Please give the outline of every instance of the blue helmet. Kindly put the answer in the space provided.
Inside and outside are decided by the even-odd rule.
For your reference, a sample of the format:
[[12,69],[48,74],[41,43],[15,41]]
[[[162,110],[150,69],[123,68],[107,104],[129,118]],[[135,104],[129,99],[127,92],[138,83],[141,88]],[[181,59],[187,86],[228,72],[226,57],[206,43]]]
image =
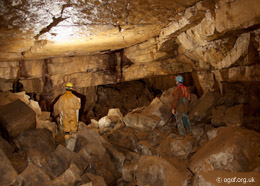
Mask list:
[[174,79],[177,81],[181,83],[183,83],[183,77],[180,75],[179,75]]

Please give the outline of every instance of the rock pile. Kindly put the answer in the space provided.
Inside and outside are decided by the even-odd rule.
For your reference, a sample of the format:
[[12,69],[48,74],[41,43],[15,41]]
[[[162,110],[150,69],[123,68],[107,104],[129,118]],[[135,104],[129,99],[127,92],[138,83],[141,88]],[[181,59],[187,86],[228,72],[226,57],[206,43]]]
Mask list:
[[[215,94],[208,92],[194,102],[190,114],[193,132],[192,136],[187,135],[183,140],[176,139],[177,131],[171,111],[171,100],[173,89],[169,89],[163,93],[160,98],[156,98],[146,107],[138,108],[123,116],[119,109],[110,109],[107,115],[98,121],[93,120],[90,125],[80,122],[78,131],[65,147],[62,134],[57,131],[57,125],[51,122],[50,112],[43,112],[38,117],[42,127],[23,128],[16,136],[11,135],[8,139],[4,136],[0,138],[0,185],[22,185],[29,186],[33,185],[96,186],[135,186],[155,186],[162,185],[169,186],[178,185],[182,186],[189,185],[199,186],[204,185],[219,185],[217,178],[234,177],[242,177],[250,181],[254,178],[252,185],[259,185],[260,169],[260,133],[228,123],[233,116],[227,113],[240,113],[241,105],[219,105]],[[225,117],[217,118],[217,112],[219,108],[226,108],[222,110]],[[2,107],[8,107],[8,103]],[[237,122],[242,120],[233,120]]]

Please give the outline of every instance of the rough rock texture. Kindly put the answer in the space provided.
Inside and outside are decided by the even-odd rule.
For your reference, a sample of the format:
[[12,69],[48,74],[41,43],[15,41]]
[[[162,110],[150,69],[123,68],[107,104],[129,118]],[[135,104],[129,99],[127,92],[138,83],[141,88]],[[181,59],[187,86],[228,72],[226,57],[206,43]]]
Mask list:
[[4,151],[0,148],[0,185],[9,185],[13,183],[15,183],[14,182],[18,176],[17,172],[14,169],[10,161],[7,157]]
[[23,102],[21,100],[17,99],[16,101],[0,107],[0,118],[1,132],[6,132],[8,137],[13,138],[17,137],[19,134],[26,130],[27,130],[35,128],[36,124],[36,115],[34,111],[28,106]]
[[219,133],[216,137],[212,139],[201,148],[192,156],[191,161],[189,167],[193,173],[198,173],[202,171],[217,170],[227,170],[235,172],[240,171],[252,171],[254,168],[259,166],[259,156],[258,158],[259,151],[260,139],[259,133],[249,130],[236,127],[225,127],[219,131]]
[[171,107],[170,107],[162,102],[159,98],[155,98],[151,103],[150,105],[145,108],[142,112],[142,114],[151,114],[156,116],[160,118],[160,122],[159,122],[158,126],[162,126],[166,124],[172,116],[171,111]]
[[152,131],[159,123],[161,121],[160,118],[151,114],[146,114],[138,113],[132,112],[134,113],[128,113],[123,119],[123,120],[126,125],[127,126],[132,128],[141,130],[146,131]]
[[207,92],[202,95],[204,96],[201,96],[197,103],[190,112],[189,115],[190,120],[193,121],[200,122],[204,120],[205,121],[209,120],[212,112],[212,107],[213,107],[215,103],[215,99],[216,99],[213,93],[209,91],[207,91]]
[[227,125],[240,126],[243,124],[243,106],[241,103],[240,105],[236,105],[231,107],[222,106],[218,107],[212,111],[212,123],[216,125],[220,125],[224,123],[225,124]]
[[50,180],[50,179],[46,173],[39,168],[34,165],[31,163],[29,163],[25,170],[20,174],[15,183],[15,184],[19,185],[21,184],[26,186],[41,185],[48,185]]
[[56,146],[54,140],[50,131],[46,129],[33,129],[35,130],[25,131],[18,136],[15,140],[15,143],[17,147],[27,155],[34,164],[40,167],[42,167],[43,163],[45,162],[45,158],[52,152],[55,150]]
[[147,185],[145,184],[152,186],[163,185],[167,186],[180,185],[185,185],[185,176],[183,175],[173,166],[166,160],[162,158],[160,158],[156,156],[142,156],[138,163],[137,174],[136,172],[137,184],[140,185]]
[[[86,139],[86,143],[79,153],[83,156],[82,157],[88,161],[89,165],[87,169],[88,172],[97,174],[98,175],[104,177],[105,181],[108,185],[115,181],[118,175],[118,173],[110,157],[109,153],[108,153],[103,145],[103,143],[105,143],[104,139],[93,129],[84,129],[78,133],[78,135]],[[107,167],[111,167],[108,170]]]
[[187,159],[189,154],[192,152],[193,147],[194,143],[194,139],[192,137],[188,136],[186,136],[183,140],[179,140],[172,138],[174,137],[169,136],[168,138],[161,142],[158,150],[160,154],[166,153],[165,154],[167,155],[177,157],[184,159]]

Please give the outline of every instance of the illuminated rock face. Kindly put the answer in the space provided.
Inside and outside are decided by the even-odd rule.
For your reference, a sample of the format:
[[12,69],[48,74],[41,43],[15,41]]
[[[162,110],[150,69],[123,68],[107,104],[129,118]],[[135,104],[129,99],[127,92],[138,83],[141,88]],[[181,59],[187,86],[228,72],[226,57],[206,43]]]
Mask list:
[[238,0],[234,1],[224,0],[192,0],[187,2],[180,0],[150,0],[146,1],[114,0],[104,1],[100,0],[80,1],[41,1],[29,0],[19,1],[0,1],[0,90],[11,90],[14,79],[19,79],[26,91],[41,94],[52,99],[62,93],[65,82],[71,81],[79,88],[122,82],[162,75],[176,74],[188,72],[192,72],[196,86],[201,95],[208,90],[214,91],[217,87],[222,93],[223,82],[250,81],[259,81],[259,73],[260,30],[259,26],[260,4],[254,0]]

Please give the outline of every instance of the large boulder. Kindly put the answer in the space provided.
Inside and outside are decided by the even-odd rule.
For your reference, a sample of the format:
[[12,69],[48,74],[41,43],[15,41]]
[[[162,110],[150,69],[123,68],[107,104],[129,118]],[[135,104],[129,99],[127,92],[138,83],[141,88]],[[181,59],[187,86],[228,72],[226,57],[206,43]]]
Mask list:
[[87,173],[87,175],[91,181],[93,183],[90,185],[97,186],[107,186],[105,182],[103,177],[99,176],[89,173]]
[[108,138],[112,144],[116,145],[129,150],[134,151],[136,150],[137,146],[137,138],[133,132],[134,131],[130,128],[126,127],[125,128],[121,128],[112,132],[112,133],[108,135]]
[[17,136],[25,130],[35,128],[36,124],[36,116],[34,111],[27,105],[23,102],[18,99],[15,101],[0,107],[0,129],[1,127],[3,132],[4,131],[8,137],[13,138],[17,137]]
[[168,186],[181,185],[185,185],[187,184],[187,180],[186,180],[184,175],[182,174],[173,166],[166,160],[162,158],[155,156],[142,156],[138,163],[138,167],[136,173],[137,185],[143,185],[157,186],[161,185]]
[[15,140],[15,143],[18,148],[24,152],[31,161],[40,167],[42,167],[42,163],[46,162],[45,161],[45,158],[55,150],[56,146],[54,140],[50,131],[46,129],[33,129],[35,130],[25,131],[18,136]]
[[212,92],[208,91],[201,96],[197,103],[193,108],[189,114],[189,117],[191,121],[198,122],[207,121],[209,120],[212,113],[212,109],[215,103],[215,99],[216,99]]
[[213,170],[215,171],[211,171],[201,172],[195,175],[193,182],[193,186],[202,186],[209,185],[213,186],[226,185],[249,185],[256,186],[260,185],[260,179],[259,181],[260,175],[260,173],[258,172],[232,172],[220,170]]
[[229,107],[224,106],[220,106],[214,109],[213,108],[212,115],[212,123],[216,125],[227,124],[225,125],[241,126],[243,123],[243,106],[244,105],[241,104],[237,105]]
[[2,106],[13,102],[18,99],[20,100],[30,107],[35,112],[37,116],[40,116],[41,114],[41,109],[38,103],[38,102],[35,101],[29,98],[31,97],[25,94],[27,93],[23,92],[14,93],[7,91],[0,93],[0,106]]
[[225,127],[219,130],[218,135],[203,146],[192,156],[191,161],[189,165],[191,171],[196,174],[202,171],[219,170],[227,170],[235,172],[238,171],[250,171],[255,168],[260,166],[259,154],[260,152],[260,134],[256,132],[247,129],[243,129],[238,127]]
[[157,153],[161,154],[165,154],[169,156],[171,156],[178,157],[183,159],[187,159],[188,155],[192,152],[193,146],[195,141],[193,137],[189,136],[186,136],[183,140],[179,140],[172,137],[173,136],[169,136],[163,141],[162,141],[158,149],[157,148]]
[[31,163],[29,163],[25,170],[19,175],[14,185],[34,186],[37,185],[49,185],[50,181],[50,179],[46,173],[42,170],[36,166]]
[[3,150],[0,147],[0,185],[10,185],[15,182],[15,181],[18,176],[17,172],[14,169],[10,161],[7,157]]
[[68,169],[70,165],[70,161],[73,157],[74,156],[73,152],[72,152],[63,146],[61,145],[59,145],[54,152],[53,152],[46,158],[46,162],[43,166],[43,167],[45,171],[49,176],[51,179],[55,178],[59,176],[63,173]]
[[106,184],[108,185],[115,181],[119,176],[119,174],[115,167],[114,163],[111,158],[109,154],[104,146],[105,143],[107,143],[99,134],[96,130],[92,129],[85,129],[78,132],[78,136],[85,138],[84,143],[81,145],[85,144],[84,145],[78,153],[82,156],[81,157],[87,161],[89,165],[87,169],[86,168],[87,172],[95,173],[97,175],[104,177]]
[[116,108],[114,109],[109,109],[107,116],[102,117],[98,122],[98,126],[100,130],[100,132],[103,132],[108,131],[114,127],[117,123],[122,122],[123,118],[123,116],[121,112],[120,113],[120,109]]
[[150,131],[154,130],[157,125],[158,125],[161,120],[160,118],[154,115],[150,114],[136,113],[138,112],[130,112],[132,113],[128,113],[123,119],[124,122],[126,126],[136,129],[138,129],[144,131]]
[[80,169],[74,164],[71,164],[70,166],[64,173],[54,180],[52,182],[50,185],[55,186],[68,186],[75,185],[79,183],[81,183],[80,173],[81,173]]
[[170,108],[172,107],[173,99],[173,94],[175,87],[171,88],[163,92],[160,98],[161,101]]
[[160,122],[159,122],[158,126],[162,126],[166,124],[168,122],[172,115],[171,112],[171,107],[170,107],[162,102],[157,96],[150,104],[150,105],[145,108],[142,112],[142,114],[151,114],[156,116],[160,118]]
[[4,151],[3,152],[7,155],[9,155],[13,153],[14,151],[14,147],[9,144],[5,139],[0,136],[0,149]]

